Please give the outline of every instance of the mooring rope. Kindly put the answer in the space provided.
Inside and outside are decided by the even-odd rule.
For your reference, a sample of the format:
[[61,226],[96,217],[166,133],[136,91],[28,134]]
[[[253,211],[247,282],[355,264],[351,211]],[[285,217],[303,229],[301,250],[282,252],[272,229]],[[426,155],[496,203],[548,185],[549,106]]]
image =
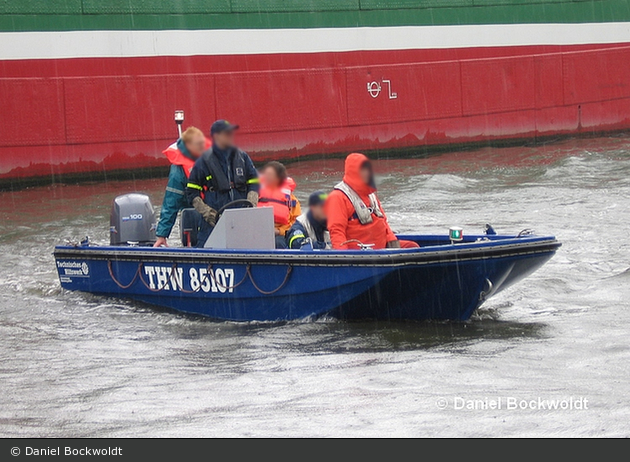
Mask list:
[[123,289],[127,289],[129,288],[134,284],[140,273],[142,264],[140,263],[137,270],[129,284],[125,285],[119,282],[113,274],[112,263],[109,259],[107,263],[109,272],[111,278],[119,288]]
[[247,271],[247,275],[248,273],[253,286],[261,293],[265,295],[271,295],[277,292],[283,288],[288,281],[290,275],[292,271],[292,267],[293,266],[289,265],[284,279],[280,286],[275,289],[271,291],[265,291],[260,288],[255,282],[249,266],[248,265]]
[[[165,289],[168,284],[173,282],[173,274],[177,268],[177,264],[173,263],[169,276],[164,282],[161,287],[155,288],[151,288],[151,286],[143,279],[140,273],[139,279],[148,290],[152,292],[159,292]],[[141,269],[145,265],[141,262],[139,265],[139,271],[141,274]],[[183,289],[183,287],[180,288]]]
[[217,280],[212,268],[212,264],[209,264],[208,267],[206,277],[209,273],[214,283],[214,284],[226,291],[232,290],[237,287],[244,283],[249,273],[250,264],[246,268],[245,274],[242,279],[238,283],[231,286],[226,286],[222,284]]

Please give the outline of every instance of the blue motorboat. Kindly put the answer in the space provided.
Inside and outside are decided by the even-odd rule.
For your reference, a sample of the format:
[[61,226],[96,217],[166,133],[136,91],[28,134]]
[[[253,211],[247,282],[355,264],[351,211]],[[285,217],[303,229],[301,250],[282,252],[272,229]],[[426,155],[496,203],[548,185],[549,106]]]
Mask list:
[[55,247],[54,254],[61,284],[65,289],[140,301],[186,313],[201,315],[220,320],[243,321],[274,321],[329,316],[345,319],[410,320],[467,320],[485,300],[529,275],[550,259],[561,245],[554,237],[529,234],[506,236],[487,234],[462,237],[458,243],[446,235],[404,235],[399,238],[418,242],[419,249],[355,250],[247,250],[144,247],[140,245],[93,246],[87,243]]
[[222,215],[205,245],[213,248],[192,248],[196,239],[195,211],[191,209],[182,213],[180,232],[183,248],[155,248],[155,214],[147,195],[127,194],[114,199],[110,223],[110,246],[91,245],[87,238],[80,243],[56,247],[54,253],[61,285],[65,289],[140,301],[186,313],[201,315],[220,320],[243,321],[276,321],[328,316],[346,319],[411,320],[467,320],[485,300],[535,271],[553,256],[561,244],[552,236],[537,236],[528,231],[509,236],[498,235],[488,224],[484,235],[465,236],[460,228],[452,228],[446,235],[402,235],[398,238],[416,242],[420,248],[373,250],[366,244],[363,250],[274,250],[273,212],[267,208],[220,210]]

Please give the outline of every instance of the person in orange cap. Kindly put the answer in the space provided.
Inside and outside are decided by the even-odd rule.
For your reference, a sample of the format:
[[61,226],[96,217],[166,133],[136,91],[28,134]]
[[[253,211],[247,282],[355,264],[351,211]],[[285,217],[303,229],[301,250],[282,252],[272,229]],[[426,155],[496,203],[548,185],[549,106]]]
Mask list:
[[399,241],[391,229],[376,193],[372,164],[364,154],[354,153],[346,157],[343,181],[336,185],[326,201],[326,210],[329,231],[333,249],[360,249],[360,244],[371,245],[373,249],[396,248],[415,248],[419,245],[412,241]]

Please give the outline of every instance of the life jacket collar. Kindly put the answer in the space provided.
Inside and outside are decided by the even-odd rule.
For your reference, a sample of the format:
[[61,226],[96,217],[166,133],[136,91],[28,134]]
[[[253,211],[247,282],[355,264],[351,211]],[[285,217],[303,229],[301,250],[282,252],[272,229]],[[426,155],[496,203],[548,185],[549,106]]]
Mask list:
[[[185,147],[184,142],[180,139],[169,146],[163,153],[167,158],[172,165],[181,166],[187,178],[189,177],[193,167],[195,163],[195,159],[193,159],[189,152]],[[180,148],[182,146],[188,155],[185,154]],[[206,139],[206,144],[208,144],[210,140]]]
[[354,216],[364,225],[369,224],[373,222],[373,217],[384,218],[384,214],[381,209],[375,193],[370,193],[367,197],[369,204],[366,204],[362,197],[344,181],[342,181],[336,185],[334,189],[341,191],[348,197],[355,211]]

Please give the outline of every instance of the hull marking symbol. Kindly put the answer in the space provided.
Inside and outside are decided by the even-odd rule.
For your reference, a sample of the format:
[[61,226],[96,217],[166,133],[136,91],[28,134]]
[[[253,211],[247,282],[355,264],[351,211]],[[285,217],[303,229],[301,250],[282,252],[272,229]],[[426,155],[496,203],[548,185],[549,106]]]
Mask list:
[[388,99],[398,99],[398,94],[392,90],[392,85],[391,80],[387,79],[382,79],[381,82],[376,81],[368,82],[367,85],[367,90],[369,94],[372,98],[377,98],[381,93],[383,89],[383,85],[387,86]]
[[378,82],[374,81],[367,84],[367,89],[372,98],[377,98],[380,94],[381,90],[381,86]]

